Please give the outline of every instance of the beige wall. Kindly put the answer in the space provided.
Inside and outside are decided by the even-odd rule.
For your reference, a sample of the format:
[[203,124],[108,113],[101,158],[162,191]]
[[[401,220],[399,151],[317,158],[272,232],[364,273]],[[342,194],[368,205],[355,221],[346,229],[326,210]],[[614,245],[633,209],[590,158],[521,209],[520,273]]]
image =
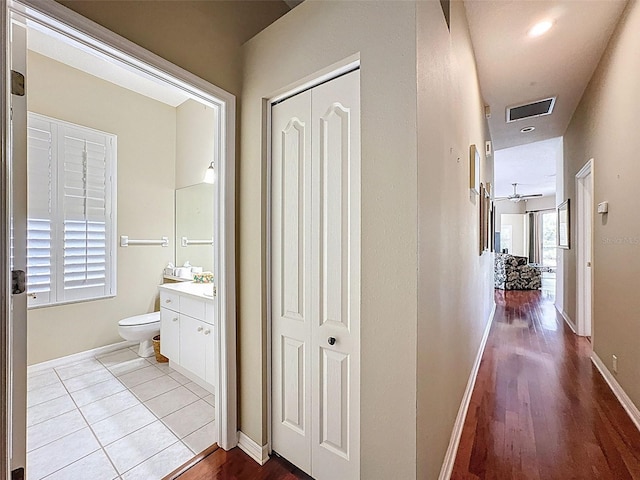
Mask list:
[[[159,238],[163,236],[173,237],[174,221],[175,150],[176,116],[174,108],[129,91],[74,69],[31,51],[28,57],[29,84],[28,109],[34,112],[115,134],[118,138],[117,177],[117,236],[128,235],[132,238]],[[123,340],[117,333],[117,320],[129,316],[156,310],[157,285],[161,282],[162,267],[174,259],[173,248],[142,246],[125,248],[117,247],[117,296],[110,299],[30,310],[28,314],[28,363],[32,364]]]
[[[463,3],[451,1],[451,33],[447,29],[439,2],[418,2],[417,12],[418,108],[418,228],[417,407],[417,479],[437,479],[439,474],[463,395],[493,303],[493,254],[486,252],[480,256],[478,249],[479,221],[478,196],[469,194],[469,144],[483,145],[490,138],[483,113],[483,106]],[[481,182],[493,182],[493,163],[482,155]],[[395,475],[387,478],[410,478]]]
[[172,0],[137,1],[91,0],[57,0],[62,4],[162,57],[235,95],[240,94],[242,61],[240,48],[243,43],[289,10],[285,3],[279,0],[206,1]]
[[501,214],[521,214],[525,213],[525,202],[513,202],[506,200],[502,200],[494,203],[494,209],[496,221],[496,225],[495,230],[499,233],[501,230]]
[[549,195],[541,197],[530,199],[525,202],[525,208],[527,212],[545,210],[556,210],[556,199],[555,195]]
[[190,99],[179,105],[176,109],[176,189],[202,183],[205,171],[214,159],[214,143],[217,127],[218,116],[214,108]]
[[637,160],[640,142],[636,127],[638,115],[638,86],[640,82],[640,57],[637,52],[640,41],[640,2],[629,2],[617,28],[572,119],[564,138],[564,187],[566,196],[571,199],[571,217],[572,249],[564,251],[565,288],[564,297],[564,309],[575,321],[576,301],[575,256],[576,209],[575,175],[590,158],[594,158],[594,205],[605,200],[609,202],[609,213],[605,215],[594,215],[593,270],[594,293],[593,302],[593,343],[595,352],[612,371],[612,354],[618,355],[618,373],[615,377],[636,405],[640,407],[640,341],[638,278],[640,267],[640,235],[638,181],[640,177],[640,164]]
[[[512,238],[511,247],[509,251],[510,254],[518,256],[528,256],[528,245],[529,241],[528,228],[528,216],[525,214],[502,214],[500,219],[501,227],[501,233],[505,226],[511,226],[512,230]],[[501,249],[508,248],[505,244],[503,238],[501,238]]]
[[411,2],[330,2],[306,1],[245,44],[246,59],[242,103],[242,150],[240,166],[240,193],[238,217],[240,223],[239,304],[240,380],[240,428],[256,442],[266,444],[267,425],[266,384],[266,236],[267,166],[264,151],[264,99],[292,84],[352,55],[359,53],[361,62],[362,229],[361,392],[361,477],[370,480],[395,478],[410,479],[416,476],[416,250],[417,246],[416,121],[416,71],[415,4]]

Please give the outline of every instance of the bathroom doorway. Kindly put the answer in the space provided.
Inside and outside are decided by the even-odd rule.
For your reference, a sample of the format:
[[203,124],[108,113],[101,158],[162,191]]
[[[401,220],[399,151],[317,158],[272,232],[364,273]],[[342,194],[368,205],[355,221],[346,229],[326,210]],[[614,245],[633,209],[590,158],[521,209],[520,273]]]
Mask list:
[[[78,468],[114,469],[118,476],[141,466],[150,459],[170,458],[188,460],[200,447],[216,442],[226,450],[236,445],[235,357],[234,190],[233,176],[235,135],[235,98],[52,2],[31,8],[15,1],[9,5],[14,29],[24,29],[27,39],[27,109],[33,113],[26,136],[31,150],[40,148],[39,162],[28,162],[29,206],[40,206],[52,216],[27,211],[27,279],[30,307],[27,314],[27,337],[13,340],[26,343],[30,366],[27,391],[21,395],[27,407],[27,439],[14,438],[15,447],[26,441],[28,478],[38,478],[60,471],[69,477]],[[176,261],[175,190],[199,184],[209,164],[215,166],[217,177],[208,211],[212,211],[211,271],[215,280],[215,346],[218,353],[215,395],[169,366],[137,356],[137,349],[116,336],[118,319],[159,309],[157,286],[163,279],[163,267]],[[95,145],[113,153],[109,167],[100,172],[106,188],[98,196],[91,182],[97,169],[91,170]],[[206,114],[214,118],[208,143],[198,150],[196,143],[178,138],[194,132],[192,120]],[[170,239],[167,243],[123,247],[121,236],[137,239]],[[125,452],[137,438],[144,447],[142,457],[131,460]],[[79,145],[76,166],[59,158]],[[216,420],[204,424],[196,417],[204,412]],[[101,222],[90,216],[102,209],[108,221]],[[73,188],[85,191],[77,207]],[[26,462],[15,455],[13,469]],[[57,251],[76,252],[67,257]],[[63,217],[60,228],[53,223]],[[181,409],[186,416],[174,415]],[[80,187],[73,182],[81,177]]]

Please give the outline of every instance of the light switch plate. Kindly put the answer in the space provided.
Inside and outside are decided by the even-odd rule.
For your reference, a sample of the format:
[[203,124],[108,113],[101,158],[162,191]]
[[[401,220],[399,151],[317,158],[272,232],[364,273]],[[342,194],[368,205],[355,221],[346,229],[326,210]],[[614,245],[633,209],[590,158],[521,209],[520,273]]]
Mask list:
[[599,214],[603,214],[608,213],[608,202],[605,201],[598,204],[597,209],[597,213]]

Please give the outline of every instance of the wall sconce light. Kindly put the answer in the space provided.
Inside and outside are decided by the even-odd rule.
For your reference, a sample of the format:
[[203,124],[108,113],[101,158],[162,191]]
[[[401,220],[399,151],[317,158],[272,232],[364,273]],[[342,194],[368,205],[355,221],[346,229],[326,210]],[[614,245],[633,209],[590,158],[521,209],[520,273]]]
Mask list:
[[207,169],[206,168],[205,174],[203,180],[204,183],[212,184],[215,183],[215,177],[216,177],[215,173],[214,162],[212,161]]

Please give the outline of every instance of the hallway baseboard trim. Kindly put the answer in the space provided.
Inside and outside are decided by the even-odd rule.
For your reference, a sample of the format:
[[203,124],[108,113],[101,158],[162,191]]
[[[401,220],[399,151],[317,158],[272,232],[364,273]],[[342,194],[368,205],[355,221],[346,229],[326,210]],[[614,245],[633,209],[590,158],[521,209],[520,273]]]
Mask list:
[[486,324],[480,344],[468,381],[454,425],[454,426],[439,477],[439,480],[449,480],[451,476],[453,469],[466,417],[476,380],[479,368],[494,319],[496,311],[496,304],[494,303]]
[[640,411],[628,396],[624,390],[606,366],[594,351],[592,352],[591,357],[592,362],[597,368],[624,409],[627,413],[638,430],[640,430]]
[[565,311],[563,309],[559,308],[557,304],[553,304],[558,312],[562,317],[567,325],[569,326],[573,333],[577,335],[577,330],[576,326]]
[[261,446],[254,441],[241,431],[238,431],[238,447],[248,455],[255,461],[260,465],[264,465],[269,459],[268,449],[268,445]]
[[104,346],[58,358],[35,364],[28,366],[28,373],[30,374],[61,366],[80,361],[100,355],[112,352],[124,348],[136,345],[139,342],[129,341],[120,342]]

